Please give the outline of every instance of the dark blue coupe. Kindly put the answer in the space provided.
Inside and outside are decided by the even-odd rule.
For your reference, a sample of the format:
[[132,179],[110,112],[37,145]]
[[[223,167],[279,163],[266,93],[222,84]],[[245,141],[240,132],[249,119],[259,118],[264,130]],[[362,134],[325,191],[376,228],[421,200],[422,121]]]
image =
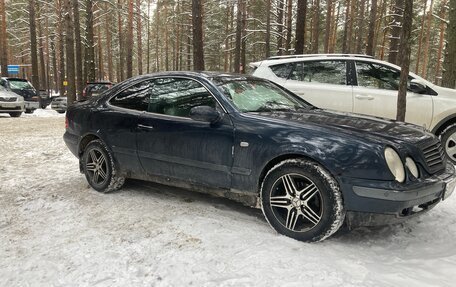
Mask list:
[[217,194],[252,206],[261,207],[268,222],[279,233],[304,241],[320,241],[333,234],[344,223],[350,226],[386,224],[400,221],[428,210],[450,195],[456,185],[454,166],[447,163],[438,138],[416,126],[363,116],[339,113],[318,109],[286,90],[270,82],[249,76],[216,73],[170,72],[137,77],[119,84],[97,97],[72,105],[67,111],[65,141],[72,153],[79,158],[81,170],[94,190],[108,192],[121,188],[126,178],[135,178]]

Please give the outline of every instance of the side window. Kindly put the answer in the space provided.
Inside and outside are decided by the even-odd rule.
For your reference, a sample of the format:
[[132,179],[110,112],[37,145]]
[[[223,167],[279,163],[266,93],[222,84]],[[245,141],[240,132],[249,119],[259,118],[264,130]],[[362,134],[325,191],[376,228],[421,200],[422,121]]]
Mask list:
[[110,104],[120,107],[134,110],[143,111],[147,110],[150,92],[151,90],[152,82],[151,80],[147,80],[136,84],[124,90],[118,94],[110,100]]
[[[398,90],[400,78],[400,71],[389,67],[373,63],[360,62],[356,62],[356,66],[358,86],[370,88],[390,90]],[[409,77],[409,82],[413,78]]]
[[175,116],[184,117],[189,117],[190,109],[196,106],[203,106],[201,105],[216,107],[216,101],[210,93],[206,89],[206,88],[194,80],[181,78],[162,78],[154,81],[149,104],[147,109],[149,112]]
[[275,75],[280,78],[287,79],[289,76],[292,69],[293,65],[292,63],[288,63],[284,64],[280,64],[272,66],[270,66],[270,68]]
[[322,83],[340,85],[346,85],[346,65],[345,61],[331,60],[326,61],[312,61],[300,62],[296,63],[290,76],[290,79],[305,82]]

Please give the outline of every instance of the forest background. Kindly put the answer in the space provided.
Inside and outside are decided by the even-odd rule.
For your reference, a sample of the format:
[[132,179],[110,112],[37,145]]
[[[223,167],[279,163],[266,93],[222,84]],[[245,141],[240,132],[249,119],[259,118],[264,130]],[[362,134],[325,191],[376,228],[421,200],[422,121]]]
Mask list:
[[[366,54],[382,60],[401,65],[398,55],[405,0],[347,0],[343,1],[319,0],[101,0],[0,0],[0,62],[2,76],[8,76],[6,65],[20,65],[19,76],[29,78],[37,89],[80,95],[86,82],[100,80],[119,82],[132,76],[160,71],[179,70],[206,70],[247,73],[249,63],[278,55],[330,53]],[[436,84],[452,88],[456,87],[456,0],[413,0],[413,22],[411,34],[411,57],[410,70]]]

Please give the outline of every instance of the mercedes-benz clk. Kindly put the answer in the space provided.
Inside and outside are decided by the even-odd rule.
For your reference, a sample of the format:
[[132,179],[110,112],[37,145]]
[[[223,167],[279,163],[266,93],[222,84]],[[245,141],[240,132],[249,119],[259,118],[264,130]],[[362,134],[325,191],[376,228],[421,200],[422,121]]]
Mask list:
[[327,111],[316,108],[285,89],[271,82],[248,76],[217,73],[169,72],[136,77],[121,83],[100,95],[69,107],[66,116],[66,129],[64,139],[69,149],[80,160],[80,169],[93,189],[102,192],[109,192],[121,188],[126,178],[146,180],[224,196],[261,209],[270,225],[279,233],[303,241],[321,241],[336,232],[344,223],[349,227],[395,223],[423,213],[448,197],[455,187],[455,167],[447,162],[438,138],[417,126],[365,116]]

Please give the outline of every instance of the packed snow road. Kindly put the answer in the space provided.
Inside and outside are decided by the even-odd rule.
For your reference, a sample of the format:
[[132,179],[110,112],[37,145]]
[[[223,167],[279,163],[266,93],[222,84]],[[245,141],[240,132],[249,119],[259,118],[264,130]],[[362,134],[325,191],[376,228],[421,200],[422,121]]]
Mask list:
[[91,189],[78,169],[78,162],[63,144],[64,117],[51,110],[39,110],[34,114],[11,119],[8,115],[0,115],[0,286],[255,286],[453,286],[456,279],[456,195],[450,198],[425,215],[401,225],[378,228],[362,228],[347,233],[341,232],[321,243],[307,244],[277,234],[270,228],[259,210],[247,208],[227,200],[139,181],[129,181],[119,193],[101,194]]

